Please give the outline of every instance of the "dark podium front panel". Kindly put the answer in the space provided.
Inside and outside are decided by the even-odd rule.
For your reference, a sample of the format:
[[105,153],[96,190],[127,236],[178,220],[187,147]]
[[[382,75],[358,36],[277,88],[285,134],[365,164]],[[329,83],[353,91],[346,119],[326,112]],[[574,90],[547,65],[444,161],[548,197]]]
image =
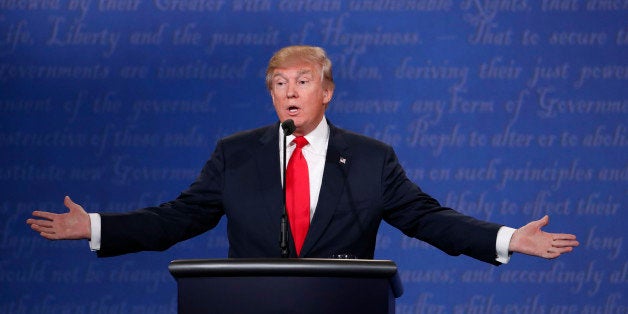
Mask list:
[[216,260],[187,260],[173,261],[168,268],[178,283],[178,301],[179,313],[395,313],[395,298],[403,294],[395,263],[391,261],[367,260],[311,259],[218,259]]

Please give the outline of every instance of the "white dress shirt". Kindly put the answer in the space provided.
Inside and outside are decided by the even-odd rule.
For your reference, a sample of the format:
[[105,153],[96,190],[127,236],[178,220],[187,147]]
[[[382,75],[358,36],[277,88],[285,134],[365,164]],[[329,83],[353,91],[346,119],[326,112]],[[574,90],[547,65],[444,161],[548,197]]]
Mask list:
[[[319,196],[321,187],[329,138],[329,127],[324,116],[322,120],[319,124],[312,132],[304,136],[309,143],[301,149],[308,166],[310,194],[310,222],[312,219],[315,211]],[[295,138],[294,134],[286,137],[287,146],[286,155],[288,162],[296,146],[293,141]],[[283,167],[283,129],[279,127],[279,141],[280,167]],[[283,171],[282,173],[282,181],[283,183]]]

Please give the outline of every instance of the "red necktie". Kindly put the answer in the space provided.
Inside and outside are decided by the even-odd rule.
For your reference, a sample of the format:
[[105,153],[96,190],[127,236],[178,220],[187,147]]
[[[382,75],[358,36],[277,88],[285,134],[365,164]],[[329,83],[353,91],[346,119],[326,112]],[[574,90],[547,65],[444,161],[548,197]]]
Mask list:
[[309,176],[307,163],[302,153],[302,148],[309,143],[303,136],[299,136],[292,141],[296,143],[296,147],[288,163],[286,173],[286,205],[291,229],[296,249],[297,256],[299,255],[309,227],[310,219],[310,201]]

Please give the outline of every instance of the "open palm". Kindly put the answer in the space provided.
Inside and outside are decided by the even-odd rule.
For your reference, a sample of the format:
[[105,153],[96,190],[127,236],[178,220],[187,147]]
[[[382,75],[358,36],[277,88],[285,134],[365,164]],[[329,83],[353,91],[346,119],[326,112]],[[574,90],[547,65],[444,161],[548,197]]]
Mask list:
[[64,205],[70,210],[66,213],[58,214],[40,211],[34,211],[32,215],[41,219],[31,218],[26,221],[32,229],[40,233],[42,237],[53,240],[72,239],[89,239],[91,235],[90,221],[89,216],[81,206],[73,202],[67,195],[64,200]]
[[549,218],[547,215],[540,219],[529,223],[515,231],[510,242],[509,251],[551,259],[555,258],[564,253],[571,252],[575,246],[579,245],[575,235],[571,234],[553,233],[544,232],[540,229],[549,223]]

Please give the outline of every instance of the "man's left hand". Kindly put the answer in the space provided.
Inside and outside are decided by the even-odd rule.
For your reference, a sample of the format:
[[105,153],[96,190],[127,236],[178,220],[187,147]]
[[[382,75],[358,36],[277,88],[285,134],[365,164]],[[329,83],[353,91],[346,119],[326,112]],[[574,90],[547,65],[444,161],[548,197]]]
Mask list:
[[540,229],[549,223],[549,218],[547,215],[540,219],[529,223],[515,231],[510,241],[509,250],[512,252],[516,252],[534,256],[542,257],[548,259],[553,259],[565,253],[571,252],[573,248],[579,245],[575,235],[571,234],[553,233],[546,233]]

